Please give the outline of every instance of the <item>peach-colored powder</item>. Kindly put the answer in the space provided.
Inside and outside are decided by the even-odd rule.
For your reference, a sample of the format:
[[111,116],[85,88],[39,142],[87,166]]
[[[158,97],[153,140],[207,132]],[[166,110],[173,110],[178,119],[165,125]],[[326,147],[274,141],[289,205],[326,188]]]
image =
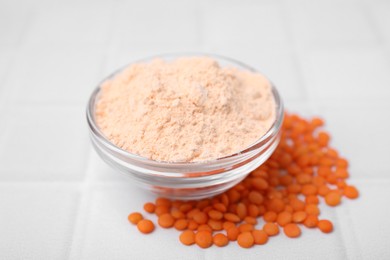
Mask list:
[[214,159],[236,153],[248,147],[265,134],[275,120],[275,101],[272,94],[269,81],[261,74],[230,68],[220,67],[216,61],[208,57],[187,57],[168,62],[160,59],[156,59],[148,63],[133,64],[111,79],[106,81],[102,84],[100,96],[96,108],[96,119],[99,127],[111,142],[125,150],[138,155],[159,161],[193,162]]

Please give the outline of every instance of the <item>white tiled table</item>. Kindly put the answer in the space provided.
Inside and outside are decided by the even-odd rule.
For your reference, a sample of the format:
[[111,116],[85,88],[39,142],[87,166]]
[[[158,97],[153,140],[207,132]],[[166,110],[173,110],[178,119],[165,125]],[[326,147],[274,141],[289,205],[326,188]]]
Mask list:
[[[280,0],[150,1],[100,0],[96,1],[0,0],[0,259],[299,259],[390,259],[390,162],[390,2],[385,0]],[[216,53],[235,58],[255,67],[270,77],[281,91],[288,110],[307,115],[322,115],[327,121],[327,126],[333,136],[333,143],[351,162],[351,181],[361,190],[361,198],[355,201],[345,201],[342,206],[335,209],[323,208],[323,215],[335,221],[335,231],[329,235],[321,235],[319,231],[304,230],[302,237],[295,241],[280,235],[265,246],[242,250],[234,243],[223,249],[213,248],[205,250],[180,245],[175,231],[158,229],[153,236],[142,236],[126,221],[127,214],[142,207],[143,203],[154,198],[105,165],[92,149],[87,134],[84,110],[89,94],[102,78],[115,69],[133,60],[154,54],[179,51],[195,51]]]

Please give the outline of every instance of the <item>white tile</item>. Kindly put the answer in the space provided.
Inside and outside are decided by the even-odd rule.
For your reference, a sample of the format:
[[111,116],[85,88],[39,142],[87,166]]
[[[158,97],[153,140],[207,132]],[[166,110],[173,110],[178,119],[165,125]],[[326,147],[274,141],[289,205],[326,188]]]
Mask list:
[[83,180],[87,160],[88,144],[87,127],[84,107],[69,107],[49,106],[31,107],[10,108],[6,111],[9,119],[6,120],[7,128],[0,149],[0,159],[1,163],[0,172],[0,180],[5,181],[68,181]]
[[374,103],[381,101],[387,101],[390,97],[390,73],[390,63],[381,50],[361,48],[363,49],[345,49],[308,51],[304,57],[302,62],[304,71],[305,81],[310,97],[313,101],[336,101],[343,103],[355,102],[365,104],[369,102]]
[[109,183],[114,182],[118,182],[131,184],[132,181],[133,180],[124,174],[113,168],[103,161],[103,159],[95,152],[97,151],[91,151],[90,158],[88,161],[88,179],[92,182],[100,182],[104,183],[109,182]]
[[238,246],[236,242],[230,244],[223,250],[214,247],[208,251],[206,259],[270,259],[313,259],[313,255],[317,259],[345,259],[346,254],[340,232],[334,232],[331,234],[324,234],[317,230],[311,230],[303,227],[301,228],[302,234],[298,239],[291,239],[286,237],[281,229],[280,235],[270,238],[267,244],[260,246],[254,246],[253,248],[244,250]]
[[17,53],[12,70],[9,71],[9,76],[4,86],[7,90],[12,101],[45,104],[71,104],[86,105],[89,96],[100,80],[100,71],[102,67],[104,59],[103,47],[99,45],[86,47],[69,47],[53,45],[49,47],[45,46],[25,47]]
[[373,19],[375,24],[375,28],[379,30],[379,34],[386,40],[386,45],[390,47],[390,2],[386,1],[384,1],[380,3],[372,4],[368,5],[369,8],[368,11]]
[[281,229],[281,234],[275,237],[271,237],[268,242],[268,243],[262,246],[255,246],[252,248],[247,250],[243,250],[235,243],[230,244],[221,252],[220,248],[211,248],[209,256],[205,259],[213,259],[217,258],[224,259],[312,259],[314,255],[318,259],[345,259],[346,254],[341,237],[340,232],[335,232],[329,235],[325,235],[318,230],[312,230],[302,227],[301,229],[302,233],[299,239],[291,239],[286,237]]
[[209,5],[205,7],[203,20],[203,44],[212,48],[222,48],[225,46],[233,46],[238,50],[242,50],[249,47],[256,48],[260,51],[263,47],[278,46],[285,46],[288,40],[284,19],[280,5],[273,3],[236,3],[224,2],[216,3],[209,0]]
[[388,163],[390,152],[390,123],[389,118],[390,104],[363,104],[361,105],[346,105],[320,106],[321,115],[326,119],[326,128],[333,137],[332,144],[338,151],[350,161],[350,173],[352,178],[377,178],[379,177],[390,178],[390,166]]
[[110,42],[112,46],[122,46],[127,45],[129,48],[146,46],[151,47],[157,47],[163,45],[169,45],[177,47],[185,46],[190,49],[199,45],[200,39],[200,9],[197,2],[189,1],[179,1],[149,1],[127,2],[119,3],[114,11],[114,19],[112,31],[110,38]]
[[[249,48],[239,50],[231,46],[224,46],[219,48],[211,48],[199,49],[198,53],[213,53],[235,59],[244,63],[258,70],[268,77],[276,86],[280,91],[282,96],[285,101],[303,101],[306,97],[306,93],[303,84],[301,73],[293,55],[289,50],[272,48],[263,49]],[[188,52],[184,49],[171,48],[168,47],[164,48],[149,48],[145,49],[119,48],[114,48],[109,51],[104,70],[104,75],[108,75],[131,62],[135,61],[158,54],[171,53],[180,53],[184,55],[191,55],[191,52]]]
[[23,45],[34,45],[58,43],[77,44],[103,44],[107,43],[109,30],[111,25],[112,13],[112,4],[99,2],[89,3],[77,2],[79,3],[67,3],[63,1],[59,3],[48,3],[38,6],[32,16],[32,20],[27,29],[26,34],[23,40]]
[[76,187],[63,185],[29,184],[0,184],[0,206],[1,210],[0,219],[0,259],[67,259],[70,249],[70,241],[73,229],[79,195]]
[[269,78],[275,85],[280,92],[280,93],[284,101],[303,101],[306,97],[306,91],[303,85],[302,75],[293,53],[289,49],[270,47],[264,48],[252,47],[240,49],[232,45],[228,45],[208,49],[208,52],[215,53],[237,60],[254,68]]
[[[227,3],[232,4],[256,4],[273,3],[277,2],[279,3],[283,1],[284,0],[215,0],[212,2],[215,2],[219,4]],[[209,2],[206,0],[202,1],[205,2]]]
[[[186,255],[196,253],[200,258],[204,253],[194,247],[188,248],[180,245],[177,232],[172,230],[163,230],[158,227],[152,235],[142,235],[138,232],[137,228],[128,222],[127,217],[131,212],[141,210],[144,202],[156,199],[149,194],[132,186],[105,185],[92,190],[88,211],[85,217],[85,233],[83,241],[79,245],[80,248],[75,250],[80,252],[80,255],[74,254],[74,259],[105,259],[109,258],[120,259],[181,259],[184,254]],[[156,220],[154,215],[145,214],[145,217]],[[175,247],[175,250],[169,250],[169,246],[171,248]],[[153,250],[149,250],[152,244]]]
[[296,114],[301,116],[305,118],[310,118],[314,116],[318,116],[319,112],[316,106],[315,106],[310,102],[295,101],[289,100],[284,100],[284,105],[285,111],[291,114]]
[[189,55],[192,53],[203,53],[204,49],[200,46],[196,47],[189,47],[185,45],[178,46],[169,44],[162,44],[158,46],[151,44],[144,44],[144,46],[136,46],[123,43],[119,43],[115,46],[111,46],[107,52],[107,58],[103,69],[104,75],[108,75],[120,68],[130,63],[135,62],[158,55],[175,54]]
[[0,46],[0,96],[4,86],[4,82],[7,75],[10,70],[11,65],[12,67],[12,62],[14,58],[16,50],[16,48],[12,48]]
[[[6,130],[8,127],[8,125],[3,123],[4,124],[0,124],[0,144],[4,144],[6,135]],[[3,122],[7,122],[8,118],[7,113],[3,108],[4,107],[0,106],[0,121]]]
[[13,1],[2,1],[0,4],[0,45],[12,46],[16,46],[20,44],[22,39],[23,34],[28,26],[28,23],[31,19],[31,3],[22,4],[18,4]]
[[301,46],[337,46],[372,45],[377,43],[378,37],[373,31],[362,6],[356,1],[315,1],[306,0],[302,1],[288,1],[287,7],[291,27],[293,31],[293,36],[297,44]]
[[[341,237],[341,232],[335,232],[330,235],[325,235],[317,230],[303,229],[302,238],[295,240],[286,238],[283,234],[270,240],[266,245],[246,250],[242,250],[235,242],[222,249],[214,247],[204,250],[195,246],[189,247],[183,246],[178,240],[179,233],[175,230],[168,230],[157,227],[152,235],[141,235],[134,226],[128,223],[127,216],[130,212],[138,211],[142,212],[142,204],[155,198],[141,190],[123,185],[100,185],[92,190],[90,196],[89,207],[86,214],[83,218],[85,222],[84,227],[86,232],[83,238],[78,242],[71,259],[103,259],[107,258],[124,259],[182,259],[182,255],[186,255],[186,259],[262,259],[285,259],[287,254],[290,258],[310,259],[314,254],[321,259],[341,259],[346,256]],[[157,220],[154,215],[144,214],[153,221]],[[333,219],[335,215],[331,212],[327,212],[326,216]],[[324,211],[333,211],[328,209]]]
[[347,251],[348,259],[358,259],[359,254],[361,259],[387,259],[390,255],[390,248],[387,243],[390,239],[390,225],[388,219],[390,212],[389,203],[390,205],[390,193],[388,188],[390,184],[390,180],[378,180],[372,181],[365,179],[354,183],[359,190],[360,196],[357,200],[345,201],[338,211],[338,223],[346,229],[342,229],[343,235],[343,240]]

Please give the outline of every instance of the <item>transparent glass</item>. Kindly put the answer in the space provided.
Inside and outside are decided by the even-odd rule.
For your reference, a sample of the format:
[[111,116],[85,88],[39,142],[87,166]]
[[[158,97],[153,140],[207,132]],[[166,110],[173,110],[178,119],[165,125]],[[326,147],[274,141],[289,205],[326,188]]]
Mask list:
[[[225,157],[207,161],[195,162],[162,162],[156,161],[130,153],[118,147],[109,141],[100,130],[95,120],[95,108],[96,102],[99,98],[101,84],[92,92],[87,108],[87,119],[92,143],[96,151],[105,162],[126,175],[136,184],[158,195],[175,199],[191,200],[214,196],[230,188],[245,178],[251,171],[255,169],[267,160],[273,152],[278,144],[280,139],[280,130],[283,119],[283,103],[277,90],[272,84],[272,91],[276,104],[276,119],[270,128],[266,133],[250,146],[239,152]],[[255,71],[254,69],[239,62],[231,59],[215,55],[203,54],[177,54],[173,55],[164,55],[151,57],[141,61],[144,62],[156,58],[160,58],[166,60],[171,60],[183,56],[208,56],[217,60],[222,67],[227,66],[233,66],[243,70]],[[103,80],[102,82],[114,76],[124,68],[122,68]]]

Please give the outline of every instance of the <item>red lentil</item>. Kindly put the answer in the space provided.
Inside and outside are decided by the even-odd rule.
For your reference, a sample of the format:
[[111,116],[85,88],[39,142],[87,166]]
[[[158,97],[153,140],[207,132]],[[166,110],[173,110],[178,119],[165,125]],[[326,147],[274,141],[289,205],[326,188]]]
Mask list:
[[[149,202],[144,205],[144,211],[158,216],[158,224],[164,228],[174,228],[182,232],[178,239],[185,245],[192,245],[196,243],[200,248],[207,248],[214,244],[220,247],[225,246],[231,241],[236,241],[241,247],[246,248],[267,243],[270,237],[278,235],[280,226],[287,237],[294,238],[301,236],[301,227],[318,228],[324,233],[333,232],[333,223],[328,220],[319,220],[322,197],[328,206],[338,206],[344,198],[354,199],[358,197],[359,193],[355,186],[348,185],[347,180],[350,175],[348,168],[348,161],[339,155],[338,151],[329,146],[331,138],[329,134],[319,128],[325,124],[321,118],[306,120],[296,115],[286,114],[283,124],[280,144],[270,158],[262,165],[249,174],[247,178],[227,191],[213,198],[196,201],[173,201],[169,199],[160,197],[156,199],[155,203]],[[147,234],[153,231],[155,227],[152,221],[143,218],[141,213],[135,212],[128,216],[129,221],[137,226],[140,232]],[[259,220],[265,222],[261,231],[254,228]],[[226,235],[219,231],[226,230]]]

